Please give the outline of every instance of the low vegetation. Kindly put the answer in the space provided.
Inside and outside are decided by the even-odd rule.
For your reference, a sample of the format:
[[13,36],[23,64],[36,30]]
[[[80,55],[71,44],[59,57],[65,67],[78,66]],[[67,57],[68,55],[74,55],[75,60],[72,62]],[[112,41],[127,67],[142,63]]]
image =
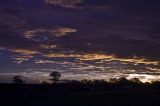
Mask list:
[[12,105],[27,106],[36,106],[34,105],[41,106],[89,106],[109,106],[118,105],[127,106],[148,105],[159,106],[160,104],[160,82],[158,81],[154,81],[150,83],[149,82],[145,83],[141,82],[140,80],[136,78],[128,80],[126,78],[122,78],[116,79],[117,78],[110,79],[110,83],[103,80],[96,80],[90,81],[92,80],[72,81],[59,81],[58,83],[59,76],[58,79],[54,80],[57,83],[48,84],[50,83],[36,84],[17,83],[7,84],[0,84],[0,104],[6,106]]

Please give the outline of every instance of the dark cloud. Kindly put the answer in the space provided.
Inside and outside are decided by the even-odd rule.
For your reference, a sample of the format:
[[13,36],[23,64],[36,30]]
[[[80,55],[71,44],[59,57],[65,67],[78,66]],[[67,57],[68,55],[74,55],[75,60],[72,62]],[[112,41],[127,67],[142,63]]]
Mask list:
[[[159,32],[157,23],[159,23],[159,17],[158,13],[160,9],[158,5],[159,1],[137,1],[133,0],[129,1],[125,0],[120,1],[114,0],[103,0],[99,1],[95,0],[72,1],[68,1],[59,0],[59,4],[66,5],[70,5],[79,4],[80,7],[85,7],[80,10],[70,9],[65,9],[70,7],[66,6],[65,8],[61,7],[51,6],[45,5],[43,0],[39,1],[26,1],[26,0],[6,1],[2,0],[1,3],[2,7],[0,8],[1,14],[1,25],[0,23],[1,31],[1,46],[23,48],[36,46],[35,41],[31,39],[27,39],[23,36],[24,32],[31,30],[43,29],[61,27],[68,27],[74,28],[79,32],[72,34],[68,34],[71,36],[59,38],[52,38],[53,40],[47,40],[44,42],[53,42],[59,44],[61,48],[73,50],[80,50],[85,52],[90,50],[94,52],[97,51],[106,52],[110,52],[119,55],[130,56],[134,54],[139,55],[143,55],[151,57],[159,57]],[[47,30],[41,34],[37,32],[36,39],[45,39],[44,35],[48,37]],[[109,8],[94,8],[96,9],[86,7],[111,7]],[[57,1],[51,0],[55,6]],[[90,44],[89,47],[85,45]],[[144,48],[145,45],[148,48]],[[36,8],[34,7],[36,4]]]

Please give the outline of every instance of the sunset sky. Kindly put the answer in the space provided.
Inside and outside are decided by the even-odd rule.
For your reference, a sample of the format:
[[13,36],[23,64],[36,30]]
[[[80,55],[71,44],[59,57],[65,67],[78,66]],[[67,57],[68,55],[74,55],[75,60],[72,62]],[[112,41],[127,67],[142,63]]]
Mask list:
[[144,81],[160,80],[160,0],[0,0],[0,82],[7,82],[11,81],[12,76],[21,75],[29,82],[40,82],[49,79],[48,74],[53,71],[59,71],[62,75],[62,79],[71,80],[94,79],[103,79],[107,80],[111,78],[120,77],[132,78],[135,77],[139,78]]

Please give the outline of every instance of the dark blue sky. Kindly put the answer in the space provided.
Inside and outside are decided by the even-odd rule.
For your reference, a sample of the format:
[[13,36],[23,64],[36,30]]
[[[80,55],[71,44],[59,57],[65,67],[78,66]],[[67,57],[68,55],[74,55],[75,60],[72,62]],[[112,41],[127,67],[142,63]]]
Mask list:
[[121,77],[123,76],[128,78],[137,77],[144,81],[159,80],[160,68],[160,13],[159,15],[160,7],[159,8],[160,0],[85,0],[1,0],[0,4],[0,75],[2,80],[7,79],[8,81],[8,76],[11,76],[19,74],[30,80],[46,80],[50,72],[55,70],[61,72],[63,79],[104,79],[108,79],[112,77]]

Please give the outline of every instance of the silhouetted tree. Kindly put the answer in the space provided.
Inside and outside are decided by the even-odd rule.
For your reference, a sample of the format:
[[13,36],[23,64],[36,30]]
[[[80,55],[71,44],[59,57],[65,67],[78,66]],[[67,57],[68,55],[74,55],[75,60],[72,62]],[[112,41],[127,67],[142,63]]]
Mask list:
[[120,84],[129,84],[131,82],[127,79],[128,78],[123,77],[119,78],[117,83]]
[[16,83],[21,84],[26,82],[22,79],[22,77],[21,76],[14,76],[13,78],[13,82]]
[[51,80],[54,81],[58,81],[61,76],[61,74],[59,72],[55,71],[53,72],[51,72],[49,76],[53,77],[52,78]]
[[48,85],[49,83],[45,81],[43,81],[42,84],[44,85]]
[[136,83],[143,83],[137,78],[134,78],[130,79],[131,82]]
[[84,84],[88,84],[89,82],[89,80],[85,79],[81,80],[81,83]]
[[96,84],[105,84],[105,80],[101,79],[103,80],[93,80],[93,83]]
[[160,88],[160,81],[152,81],[151,84],[154,88]]
[[112,78],[108,81],[111,83],[117,83],[118,82],[117,78]]

